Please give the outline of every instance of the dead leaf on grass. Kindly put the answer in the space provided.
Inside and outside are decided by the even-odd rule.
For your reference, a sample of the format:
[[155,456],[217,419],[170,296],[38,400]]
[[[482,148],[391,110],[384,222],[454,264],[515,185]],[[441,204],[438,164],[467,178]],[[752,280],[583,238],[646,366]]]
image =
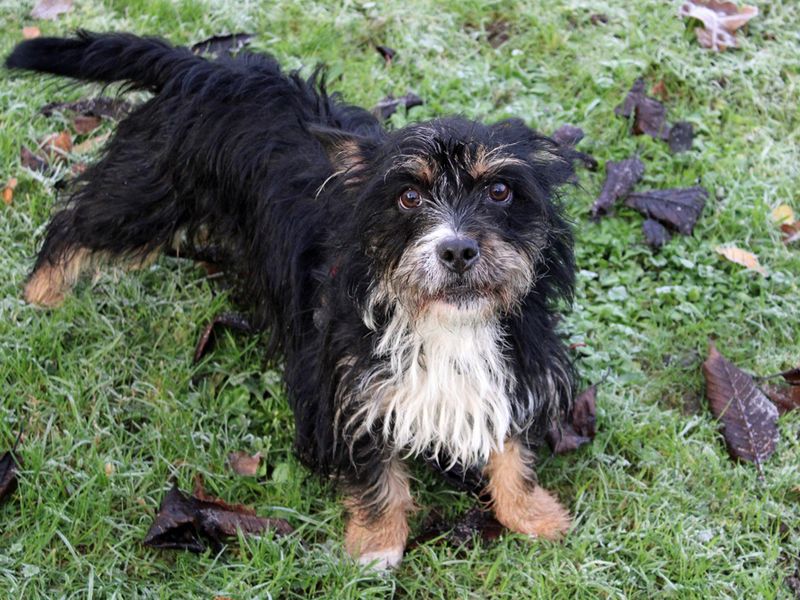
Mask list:
[[774,222],[779,224],[788,223],[793,223],[796,219],[792,207],[787,204],[781,204],[771,211],[771,217]]
[[39,112],[45,116],[50,116],[57,111],[70,111],[85,116],[107,117],[118,120],[128,114],[132,107],[130,103],[124,100],[101,96],[91,98],[87,98],[72,102],[55,102],[46,104],[39,109]]
[[783,243],[787,245],[795,242],[800,241],[800,221],[796,221],[793,223],[787,223],[781,224],[780,228],[783,233]]
[[574,156],[583,163],[586,168],[593,171],[597,169],[598,164],[595,158],[588,154],[575,150],[575,146],[584,138],[585,134],[581,128],[570,124],[563,124],[549,136],[559,145],[568,147],[574,151]]
[[752,377],[723,357],[712,341],[710,345],[708,357],[703,364],[703,371],[706,382],[706,394],[712,413],[720,422],[728,450],[732,457],[754,463],[763,477],[762,465],[775,451],[778,435],[777,423],[778,411],[775,406],[756,385]]
[[424,101],[418,96],[412,92],[408,92],[407,94],[398,98],[390,95],[381,100],[372,110],[373,114],[383,120],[387,119],[396,112],[399,107],[404,107],[407,111],[414,107],[423,105]]
[[758,14],[758,7],[745,5],[739,7],[734,2],[714,0],[688,0],[680,6],[678,13],[681,18],[692,18],[700,20],[704,26],[695,28],[695,33],[700,44],[715,51],[724,51],[727,47],[738,48],[738,41],[734,33]]
[[71,11],[73,6],[73,0],[39,0],[39,1],[32,10],[30,14],[33,19],[55,20],[61,14]]
[[749,270],[755,271],[763,275],[767,274],[766,269],[760,264],[757,256],[750,252],[734,246],[718,246],[714,250],[728,260],[745,267]]
[[73,147],[73,152],[76,154],[86,154],[93,151],[105,143],[111,137],[111,131],[106,132],[85,140]]
[[375,45],[376,50],[382,57],[384,60],[386,68],[392,65],[393,60],[396,55],[396,50],[387,46],[383,45]]
[[614,111],[616,115],[626,118],[634,117],[633,126],[633,133],[637,135],[646,134],[658,139],[667,140],[669,135],[669,127],[666,120],[666,107],[657,99],[647,96],[645,90],[645,83],[643,78],[637,79],[621,104],[616,107]]
[[232,452],[228,456],[228,463],[231,469],[239,475],[253,477],[257,475],[262,456],[260,452],[251,455],[243,451]]
[[17,438],[12,449],[3,454],[0,458],[0,502],[10,497],[13,492],[17,489],[18,485],[17,473],[22,464],[21,459],[17,452],[18,447],[22,436],[21,432]]
[[659,190],[653,190],[630,194],[624,203],[647,217],[654,219],[684,235],[691,235],[694,227],[703,210],[708,193],[705,189],[699,186],[687,188],[678,188]]
[[23,39],[28,40],[37,38],[41,36],[41,32],[39,28],[34,26],[22,27],[22,33]]
[[50,161],[55,159],[59,160],[66,159],[68,154],[72,151],[73,147],[72,138],[71,134],[66,130],[59,133],[52,134],[44,138],[39,144],[38,148],[42,156],[48,157]]
[[196,346],[193,361],[195,363],[199,362],[213,346],[218,328],[225,328],[252,334],[259,331],[254,327],[246,315],[239,313],[222,313],[214,317],[211,322],[206,325],[200,335]]
[[469,550],[473,545],[473,540],[477,538],[485,543],[493,541],[501,535],[504,529],[491,512],[478,507],[474,507],[452,521],[446,521],[441,514],[434,513],[427,518],[421,528],[421,532],[410,541],[406,549],[409,550],[433,540],[458,548],[463,547]]
[[655,220],[650,218],[644,220],[642,227],[645,240],[648,245],[657,250],[661,248],[669,242],[671,238],[671,234],[662,224]]
[[571,413],[560,423],[552,427],[546,434],[546,440],[552,451],[556,454],[561,454],[573,451],[584,445],[592,442],[596,432],[596,385],[592,385],[579,394],[575,399]]
[[249,33],[236,33],[224,35],[213,36],[192,45],[191,50],[196,54],[213,54],[218,55],[223,53],[234,54],[238,52],[250,42],[254,35]]
[[274,530],[276,537],[290,534],[293,530],[292,526],[283,519],[258,517],[252,509],[239,504],[231,504],[207,495],[204,491],[201,478],[196,478],[194,495],[190,496],[181,491],[175,483],[163,499],[153,523],[145,536],[144,544],[153,548],[186,550],[194,552],[204,552],[208,541],[214,550],[218,550],[226,539],[236,536],[240,530],[244,535],[259,535]]
[[694,132],[692,124],[684,121],[675,123],[669,130],[668,137],[668,144],[672,153],[678,153],[690,150],[693,144]]
[[97,116],[76,115],[73,121],[73,128],[78,135],[84,135],[89,133],[99,127],[101,123],[101,118]]
[[632,157],[618,162],[610,161],[606,162],[606,178],[601,191],[591,208],[591,218],[595,221],[610,212],[615,202],[628,196],[635,185],[643,176],[645,167],[642,161],[637,157]]
[[8,181],[4,187],[2,194],[4,204],[8,206],[12,204],[13,200],[14,191],[18,183],[17,178],[13,177],[8,180]]
[[48,163],[45,159],[32,151],[25,146],[22,146],[20,152],[20,161],[23,167],[27,168],[33,171],[43,172],[47,169]]

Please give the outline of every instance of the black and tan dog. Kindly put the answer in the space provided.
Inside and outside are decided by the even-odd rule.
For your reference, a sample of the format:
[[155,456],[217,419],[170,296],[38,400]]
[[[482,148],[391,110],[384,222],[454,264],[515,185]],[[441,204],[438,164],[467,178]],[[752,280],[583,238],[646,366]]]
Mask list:
[[459,118],[437,119],[388,133],[370,113],[327,93],[317,79],[282,73],[273,57],[250,54],[210,61],[154,38],[82,32],[72,39],[42,38],[21,43],[7,59],[6,66],[107,83],[120,81],[154,95],[121,123],[100,159],[79,178],[65,204],[55,213],[24,293],[29,303],[56,307],[89,265],[115,260],[138,264],[175,243],[209,245],[222,250],[224,269],[237,275],[257,322],[271,330],[272,354],[282,357],[288,394],[295,415],[298,454],[319,473],[336,475],[343,483],[351,516],[345,536],[346,549],[361,561],[387,568],[400,562],[408,533],[407,514],[414,507],[405,462],[418,455],[449,472],[478,473],[499,521],[515,532],[546,538],[558,538],[571,526],[568,512],[535,481],[533,448],[544,430],[569,406],[573,385],[572,366],[554,330],[555,303],[572,295],[574,272],[571,231],[553,194],[572,174],[571,153],[514,119],[486,125]]

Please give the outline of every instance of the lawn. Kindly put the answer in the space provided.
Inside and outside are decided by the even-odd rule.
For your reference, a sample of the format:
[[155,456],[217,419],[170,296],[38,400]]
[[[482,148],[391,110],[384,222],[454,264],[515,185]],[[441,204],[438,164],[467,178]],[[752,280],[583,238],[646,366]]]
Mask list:
[[[330,86],[355,103],[371,107],[387,94],[418,93],[425,105],[391,117],[391,127],[452,112],[491,121],[516,115],[546,133],[569,121],[587,131],[581,147],[603,163],[639,153],[647,168],[639,189],[703,185],[711,195],[692,237],[677,236],[658,254],[644,244],[639,214],[624,207],[595,225],[587,216],[605,173],[580,171],[580,185],[564,194],[577,231],[578,294],[563,329],[578,349],[580,371],[588,384],[608,375],[598,392],[598,433],[592,444],[568,455],[541,454],[540,480],[562,498],[577,517],[574,530],[564,543],[530,542],[511,535],[465,550],[427,543],[409,552],[398,571],[380,577],[346,562],[340,544],[344,515],[333,489],[304,470],[291,453],[293,427],[277,370],[264,370],[258,339],[226,334],[211,356],[194,366],[190,358],[200,327],[231,303],[194,265],[165,257],[138,273],[107,270],[81,285],[61,309],[49,313],[26,306],[20,292],[66,167],[44,176],[20,166],[20,147],[69,126],[69,116],[41,116],[41,105],[98,93],[98,86],[71,86],[41,77],[0,74],[0,181],[19,178],[11,205],[0,204],[0,454],[25,429],[19,490],[0,507],[0,598],[307,598],[786,598],[797,597],[800,562],[800,413],[787,414],[780,419],[781,439],[760,480],[754,466],[731,461],[705,402],[701,366],[711,336],[725,355],[750,372],[769,374],[800,363],[800,244],[785,246],[769,212],[785,202],[800,213],[800,5],[794,0],[757,1],[761,12],[741,37],[742,49],[715,54],[700,48],[690,26],[676,17],[679,2],[660,0],[633,2],[588,0],[345,2],[228,2],[224,0],[76,0],[73,12],[46,23],[30,20],[31,1],[4,0],[0,2],[0,51],[5,55],[22,37],[22,26],[37,24],[45,35],[65,34],[78,27],[162,35],[185,45],[218,33],[253,32],[251,48],[272,53],[290,68],[329,67]],[[198,472],[212,493],[288,520],[299,529],[294,539],[236,539],[220,555],[151,550],[141,543],[172,477],[187,489]],[[670,119],[690,121],[697,133],[692,152],[672,154],[665,143],[629,133],[629,125],[612,111],[637,77],[665,85]],[[419,468],[417,530],[432,506],[454,515],[475,503]],[[259,478],[238,477],[225,468],[226,455],[235,449],[264,454]],[[767,276],[725,261],[714,249],[725,243],[757,253]],[[500,20],[507,23],[507,41],[494,48],[486,38]],[[388,69],[373,43],[397,49]]]

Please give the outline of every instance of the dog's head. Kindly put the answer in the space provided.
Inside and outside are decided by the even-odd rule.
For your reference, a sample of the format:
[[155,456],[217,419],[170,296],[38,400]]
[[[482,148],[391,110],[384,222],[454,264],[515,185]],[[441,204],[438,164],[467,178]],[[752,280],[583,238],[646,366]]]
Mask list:
[[399,305],[412,315],[432,310],[461,317],[474,316],[511,313],[530,293],[542,293],[546,302],[556,295],[570,295],[573,277],[572,233],[553,197],[556,187],[569,179],[573,173],[570,152],[514,119],[489,126],[461,119],[447,119],[412,125],[377,140],[341,137],[328,146],[348,200],[341,205],[348,208],[349,236],[357,236],[373,279],[368,303],[373,307]]

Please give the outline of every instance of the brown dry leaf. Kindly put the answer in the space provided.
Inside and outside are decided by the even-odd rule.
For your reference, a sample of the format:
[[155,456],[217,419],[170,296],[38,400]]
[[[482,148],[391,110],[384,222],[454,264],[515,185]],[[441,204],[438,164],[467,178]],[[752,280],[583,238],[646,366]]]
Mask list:
[[787,223],[793,223],[796,219],[792,207],[787,204],[781,204],[771,211],[771,217],[773,221],[778,224]]
[[82,135],[89,133],[101,125],[101,118],[97,116],[77,115],[73,120],[73,127],[77,134]]
[[202,480],[197,478],[194,495],[190,496],[181,491],[175,484],[165,496],[153,523],[145,536],[144,544],[151,547],[166,549],[178,549],[201,552],[206,549],[206,539],[215,550],[219,549],[225,539],[236,536],[240,532],[246,535],[257,535],[272,531],[278,536],[289,535],[294,529],[283,519],[258,517],[252,509],[238,504],[231,505],[219,499],[206,495],[202,486]]
[[224,328],[251,334],[258,333],[259,330],[251,323],[247,316],[241,313],[223,313],[214,317],[212,321],[205,326],[199,337],[195,350],[193,361],[195,363],[199,362],[213,346],[216,338],[216,332],[220,329]]
[[757,256],[750,252],[734,246],[717,246],[715,251],[730,261],[745,267],[749,270],[755,271],[763,275],[767,274],[766,269],[760,264]]
[[684,235],[692,235],[693,229],[703,210],[708,194],[706,190],[698,185],[688,188],[677,188],[647,191],[630,194],[625,202],[626,205],[638,211],[647,217],[654,219]]
[[787,412],[800,409],[800,385],[777,384],[771,384],[764,387],[764,391],[769,398],[775,405],[781,415]]
[[0,502],[9,497],[17,488],[18,484],[17,473],[22,463],[17,451],[18,446],[22,436],[20,432],[15,442],[13,449],[3,454],[0,458]]
[[572,412],[560,423],[553,426],[546,434],[546,440],[552,451],[556,454],[561,454],[573,451],[586,444],[591,443],[596,433],[596,385],[592,385],[579,394],[573,404]]
[[407,546],[407,551],[433,540],[458,548],[471,548],[476,537],[484,542],[491,542],[501,535],[504,529],[491,512],[475,506],[449,523],[443,518],[441,514],[433,513],[423,523],[421,533],[411,540]]
[[39,145],[39,150],[51,159],[64,159],[73,150],[72,138],[69,132],[65,130],[59,133],[55,133],[48,136],[41,141]]
[[669,94],[667,90],[666,85],[663,80],[659,80],[652,86],[651,90],[651,94],[658,97],[663,101],[668,100]]
[[591,217],[595,222],[601,217],[609,213],[617,200],[627,197],[637,182],[642,178],[645,169],[644,164],[638,157],[632,157],[618,162],[610,161],[606,162],[606,179],[600,194],[591,207]]
[[643,222],[642,228],[647,244],[657,251],[671,240],[671,234],[662,224],[655,220],[647,217]]
[[758,14],[758,7],[745,5],[739,8],[734,2],[714,0],[688,0],[679,7],[679,16],[683,18],[694,18],[703,22],[704,28],[695,28],[697,39],[702,46],[718,51],[722,51],[729,47],[735,48],[739,45],[734,33]]
[[44,172],[48,166],[48,161],[24,146],[20,149],[20,161],[23,167],[27,168],[33,171]]
[[616,115],[626,118],[634,117],[632,133],[636,135],[646,134],[656,139],[668,140],[670,128],[666,119],[666,107],[656,99],[645,95],[645,81],[640,77],[635,82],[621,104],[616,107],[614,111]]
[[40,29],[35,26],[22,27],[22,33],[23,39],[27,40],[34,39],[40,37],[41,33]]
[[56,19],[59,15],[72,10],[73,4],[73,0],[40,0],[31,11],[31,17],[37,19],[52,20]]
[[789,244],[800,240],[800,221],[796,221],[793,223],[785,223],[780,226],[781,230],[783,233],[783,240],[784,244]]
[[722,356],[712,341],[709,348],[709,356],[703,364],[703,371],[706,382],[706,395],[712,412],[721,423],[728,450],[732,457],[755,463],[763,477],[762,463],[774,453],[778,437],[777,421],[778,411],[774,405],[758,388],[751,377]]
[[88,139],[74,146],[72,151],[76,154],[86,154],[93,151],[104,143],[109,139],[111,132],[107,132]]
[[233,452],[228,455],[228,463],[232,470],[239,475],[252,477],[256,476],[259,468],[262,457],[260,451],[253,455],[241,451]]
[[12,204],[14,191],[18,183],[17,178],[11,177],[8,181],[4,188],[2,193],[3,201],[7,206]]

